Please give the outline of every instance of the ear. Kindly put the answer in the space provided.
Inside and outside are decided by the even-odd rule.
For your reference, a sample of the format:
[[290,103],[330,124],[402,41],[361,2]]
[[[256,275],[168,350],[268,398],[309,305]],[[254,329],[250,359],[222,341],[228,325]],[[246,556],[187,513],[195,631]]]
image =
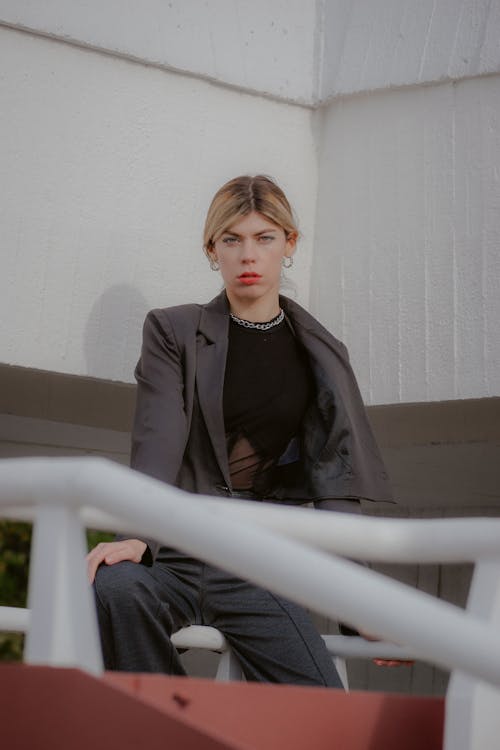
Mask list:
[[211,244],[205,248],[205,251],[208,258],[210,261],[210,259],[216,262],[218,262],[217,253],[216,255],[215,247]]
[[298,236],[298,232],[290,232],[287,236],[286,241],[286,245],[285,256],[290,257],[294,254],[296,247]]

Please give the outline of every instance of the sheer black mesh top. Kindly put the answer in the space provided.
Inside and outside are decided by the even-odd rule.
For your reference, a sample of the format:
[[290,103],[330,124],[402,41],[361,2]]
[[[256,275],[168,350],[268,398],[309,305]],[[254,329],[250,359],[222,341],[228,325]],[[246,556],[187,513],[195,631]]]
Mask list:
[[261,494],[265,491],[270,472],[286,448],[292,437],[298,432],[304,413],[313,393],[312,377],[306,356],[285,320],[278,325],[266,331],[245,328],[231,320],[229,328],[229,342],[224,384],[223,405],[230,473],[233,489]]

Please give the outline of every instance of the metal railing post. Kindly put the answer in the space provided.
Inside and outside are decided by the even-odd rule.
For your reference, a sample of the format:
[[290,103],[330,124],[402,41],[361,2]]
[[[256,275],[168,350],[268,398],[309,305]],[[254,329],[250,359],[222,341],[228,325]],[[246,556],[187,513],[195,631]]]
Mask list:
[[77,667],[98,675],[103,669],[93,594],[86,577],[84,559],[86,551],[85,536],[78,510],[70,507],[40,506],[37,510],[37,518],[34,530],[30,567],[28,600],[31,611],[31,626],[28,632],[25,653],[25,662],[35,664]]
[[[492,737],[498,742],[499,721],[500,689],[478,680],[459,670],[454,670],[451,676],[446,699],[446,716],[444,750],[493,750]],[[500,558],[494,559],[480,560],[476,563],[466,609],[491,624],[496,624],[500,633]]]

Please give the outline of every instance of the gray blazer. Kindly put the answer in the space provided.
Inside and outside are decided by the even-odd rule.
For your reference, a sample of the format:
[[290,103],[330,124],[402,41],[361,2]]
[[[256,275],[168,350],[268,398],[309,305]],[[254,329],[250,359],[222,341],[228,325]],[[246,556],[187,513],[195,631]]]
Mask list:
[[[142,353],[135,372],[138,385],[136,410],[132,439],[131,467],[142,472],[191,492],[212,495],[231,496],[231,487],[222,406],[224,376],[228,342],[229,308],[226,295],[224,291],[206,305],[190,304],[148,312],[144,326]],[[280,463],[268,499],[275,502],[302,503],[325,498],[362,498],[374,501],[391,501],[392,497],[387,475],[366,414],[345,346],[298,304],[282,295],[280,302],[289,324],[308,354],[316,382],[316,397],[306,413],[301,434]]]

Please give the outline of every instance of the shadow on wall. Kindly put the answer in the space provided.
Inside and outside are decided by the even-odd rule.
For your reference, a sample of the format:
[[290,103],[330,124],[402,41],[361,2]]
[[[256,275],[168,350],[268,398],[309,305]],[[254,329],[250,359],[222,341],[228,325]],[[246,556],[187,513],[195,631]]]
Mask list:
[[85,330],[84,341],[87,375],[92,377],[125,382],[133,382],[133,372],[140,353],[142,325],[149,306],[147,299],[135,288],[126,284],[120,284],[109,288],[96,300],[91,310]]

